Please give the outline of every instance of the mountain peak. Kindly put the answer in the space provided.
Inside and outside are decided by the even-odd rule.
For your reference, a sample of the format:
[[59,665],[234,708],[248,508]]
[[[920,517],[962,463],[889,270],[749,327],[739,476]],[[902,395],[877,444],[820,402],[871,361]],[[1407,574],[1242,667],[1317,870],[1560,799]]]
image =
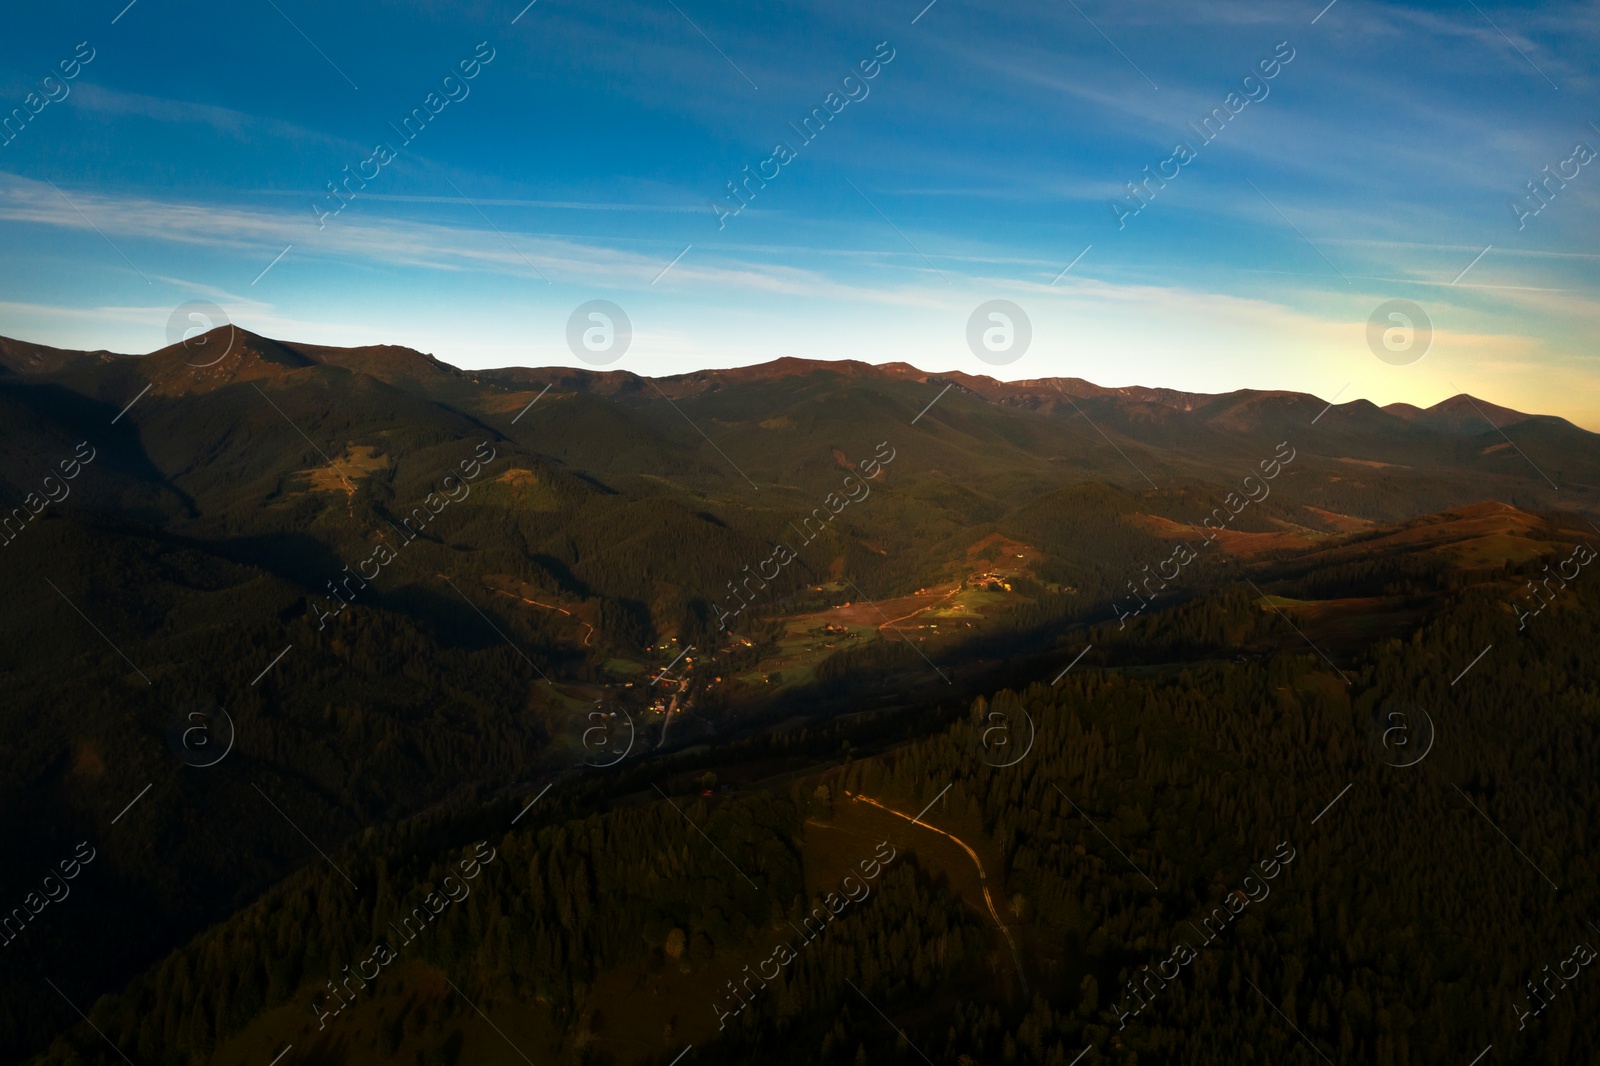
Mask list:
[[1461,392],[1424,409],[1403,402],[1386,405],[1383,410],[1402,419],[1431,428],[1455,433],[1474,434],[1488,432],[1533,420],[1570,426],[1568,422],[1555,416],[1527,414]]
[[158,350],[140,358],[140,367],[152,381],[157,383],[156,391],[168,395],[212,391],[233,383],[274,378],[311,366],[313,362],[284,344],[231,325],[224,325]]

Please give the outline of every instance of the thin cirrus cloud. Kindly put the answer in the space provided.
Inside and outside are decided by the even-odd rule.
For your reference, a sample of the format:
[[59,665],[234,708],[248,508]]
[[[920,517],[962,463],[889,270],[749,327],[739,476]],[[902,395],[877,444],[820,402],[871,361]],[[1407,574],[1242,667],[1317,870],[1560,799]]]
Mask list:
[[[482,206],[490,206],[563,210],[679,213],[707,214],[705,206],[699,203],[682,204],[621,202],[605,202],[512,198],[474,197],[472,202]],[[459,196],[363,193],[361,198],[380,202],[460,205],[461,200]],[[304,192],[281,190],[262,190],[263,195],[283,195],[304,198]]]
[[331,136],[309,127],[280,119],[252,114],[220,106],[117,90],[85,81],[77,87],[70,97],[77,107],[100,119],[114,120],[138,118],[161,124],[202,126],[239,141],[267,137],[279,139],[300,145],[318,143],[349,151],[359,150],[358,143],[347,138]]
[[[375,216],[334,222],[320,231],[296,214],[163,201],[139,197],[113,197],[82,190],[72,191],[70,203],[47,185],[13,177],[0,185],[0,222],[24,223],[147,241],[259,252],[264,266],[279,243],[294,244],[312,257],[444,271],[493,271],[525,278],[531,265],[561,278],[564,283],[600,284],[621,289],[647,287],[661,273],[665,260],[615,248],[501,230]],[[729,268],[692,263],[674,268],[673,284],[689,279],[719,288],[741,288],[772,294],[830,299],[917,303],[918,297],[844,284],[819,273],[776,264],[742,264]],[[424,202],[461,203],[447,198],[424,198]]]

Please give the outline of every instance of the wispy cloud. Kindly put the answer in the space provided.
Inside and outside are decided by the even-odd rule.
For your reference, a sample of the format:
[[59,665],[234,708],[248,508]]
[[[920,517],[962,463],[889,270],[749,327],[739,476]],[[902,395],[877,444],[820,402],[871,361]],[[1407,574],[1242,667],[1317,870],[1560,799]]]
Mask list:
[[[482,205],[518,208],[659,213],[692,213],[705,215],[709,212],[703,203],[674,204],[609,201],[542,200],[519,198],[498,198],[473,196],[473,202]],[[414,195],[369,193],[363,192],[360,198],[377,202],[460,205],[460,197],[442,195]],[[305,197],[304,191],[276,190],[260,190],[261,195]]]
[[147,95],[110,88],[90,82],[82,82],[77,85],[69,98],[81,109],[95,116],[111,119],[143,118],[155,122],[180,125],[199,125],[241,141],[271,137],[296,145],[323,144],[347,152],[359,151],[361,143],[348,138],[333,136],[306,126],[276,118],[256,115],[215,105]]
[[[518,277],[527,275],[530,260],[559,280],[607,288],[647,288],[660,271],[662,260],[636,251],[467,226],[358,216],[318,231],[309,214],[304,222],[287,213],[256,211],[244,208],[166,202],[140,197],[112,196],[75,189],[74,200],[97,226],[116,236],[150,241],[239,250],[256,249],[269,258],[288,242],[296,243],[296,254],[321,259],[399,265],[442,271],[489,271]],[[691,260],[678,265],[662,284],[668,287],[696,284],[710,289],[735,289],[769,294],[916,305],[930,298],[912,289],[901,293],[846,284],[817,272],[787,266],[736,262],[725,266]],[[53,201],[47,185],[14,176],[0,182],[0,221],[87,231],[89,223],[68,206]],[[506,246],[507,235],[516,245],[515,251]]]

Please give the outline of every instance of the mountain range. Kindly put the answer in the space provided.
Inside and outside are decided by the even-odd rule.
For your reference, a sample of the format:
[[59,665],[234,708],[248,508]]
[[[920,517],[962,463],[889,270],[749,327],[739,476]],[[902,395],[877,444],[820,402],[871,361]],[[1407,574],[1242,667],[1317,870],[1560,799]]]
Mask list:
[[[224,1037],[253,1025],[292,1042],[265,1018],[313,975],[273,963],[260,975],[216,947],[301,906],[315,878],[357,886],[403,867],[422,877],[445,824],[462,831],[559,783],[602,807],[631,804],[649,784],[698,791],[701,771],[841,788],[821,767],[865,753],[889,768],[896,743],[942,744],[956,705],[1048,680],[1087,643],[1084,670],[1141,685],[1174,669],[1283,661],[1294,677],[1371,676],[1378,657],[1466,612],[1476,629],[1513,622],[1512,597],[1543,561],[1571,550],[1600,512],[1600,438],[1559,418],[1519,413],[1464,394],[1424,409],[1256,390],[1210,395],[1059,380],[1009,382],[892,364],[800,359],[659,378],[560,367],[465,371],[406,347],[340,348],[278,341],[229,326],[142,356],[73,352],[0,338],[0,593],[19,608],[0,619],[4,803],[5,899],[24,899],[37,875],[85,840],[101,854],[70,900],[45,913],[5,950],[96,1007],[90,1015],[175,1061],[204,1061]],[[50,989],[5,970],[0,1042],[64,1062],[88,1054]],[[202,1022],[153,990],[205,971],[254,1005],[213,1004]],[[227,719],[227,750],[217,763],[187,723]],[[534,818],[584,818],[575,799]],[[1018,968],[1049,968],[1026,951]],[[596,775],[620,751],[617,775]]]

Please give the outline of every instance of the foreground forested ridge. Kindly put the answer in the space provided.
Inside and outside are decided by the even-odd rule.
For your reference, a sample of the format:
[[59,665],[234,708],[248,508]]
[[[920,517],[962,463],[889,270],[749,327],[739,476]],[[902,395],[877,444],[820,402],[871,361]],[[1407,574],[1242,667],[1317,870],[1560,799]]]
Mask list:
[[[440,371],[425,386],[260,343],[263,358],[201,392],[157,391],[108,427],[141,380],[138,360],[0,381],[0,400],[31,435],[6,435],[4,477],[19,493],[89,437],[96,455],[5,548],[7,712],[8,899],[29,913],[4,950],[3,1040],[57,1062],[123,1061],[63,997],[136,1062],[267,1062],[287,1045],[308,1062],[521,1060],[622,1062],[719,1061],[1058,1061],[1273,1061],[1320,1052],[1337,1062],[1469,1062],[1486,1044],[1515,1061],[1576,1061],[1597,1015],[1578,944],[1594,946],[1594,575],[1548,578],[1589,536],[1585,514],[1537,512],[1550,490],[1468,435],[1384,427],[1382,412],[1308,409],[1219,398],[1149,422],[1154,402],[1080,396],[1095,423],[1163,487],[1152,490],[1079,414],[958,388],[916,424],[924,382],[820,368],[709,387],[703,375],[669,386],[764,485],[759,495],[642,396],[572,379],[511,427],[535,389]],[[730,642],[715,626],[716,597],[881,440],[902,412],[884,482],[805,550]],[[1297,457],[1136,619],[1113,610],[1231,491],[1288,436]],[[856,866],[886,840],[896,859],[791,960],[767,964]],[[976,847],[1021,956],[1021,976],[959,849],[937,834],[855,801],[862,794],[914,813]],[[226,710],[233,745],[219,763],[173,739],[173,721],[195,705]],[[1538,420],[1517,434],[1563,441],[1567,506],[1583,507],[1592,437]],[[465,496],[433,511],[444,477],[485,442],[495,453]],[[593,758],[596,721],[634,741],[614,767]],[[687,711],[666,736],[657,672],[680,682]],[[842,606],[864,592],[907,615],[892,627]],[[1011,766],[993,750],[997,722],[1031,750]],[[52,882],[80,842],[96,856],[60,887]],[[386,537],[404,549],[362,571]],[[463,877],[480,841],[495,857]]]
[[[915,1058],[850,984],[890,1015],[924,1053],[949,1060],[1068,1061],[1089,1043],[1091,1060],[1242,1061],[1288,1057],[1299,1039],[1278,1010],[1335,1061],[1444,1061],[1429,1048],[1494,1044],[1518,1061],[1572,1061],[1596,1023],[1581,978],[1519,1029],[1527,982],[1579,942],[1592,945],[1596,871],[1587,846],[1600,806],[1591,763],[1598,701],[1592,677],[1570,672],[1597,635],[1594,611],[1572,612],[1535,653],[1508,658],[1467,687],[1448,685],[1466,636],[1515,637],[1501,611],[1467,601],[1416,634],[1346,667],[1348,687],[1313,654],[1285,653],[1251,665],[1208,663],[1144,678],[1083,663],[1063,680],[979,701],[944,733],[810,775],[779,795],[743,792],[710,801],[680,797],[673,808],[652,790],[614,797],[605,812],[571,817],[552,802],[544,823],[500,835],[468,898],[406,950],[447,976],[501,1024],[533,1011],[588,1032],[598,1056],[627,1013],[592,998],[608,970],[636,972],[641,996],[659,979],[702,986],[704,1019],[681,1018],[680,1030],[718,1033],[695,1053],[712,1061],[813,1061],[867,1054]],[[326,987],[470,849],[430,842],[470,837],[479,814],[369,837],[337,858],[366,893],[351,892],[328,869],[309,868],[100,1007],[101,1026],[142,1061],[185,1061],[285,1001],[319,1050],[359,1056],[363,1039],[391,1053],[418,1003],[434,1004],[433,1040],[465,1028],[475,1050],[494,1038],[466,1005],[389,976],[372,987],[387,1029],[318,1030],[310,1004]],[[936,797],[928,822],[990,841],[1033,988],[1031,998],[1008,976],[1010,960],[987,915],[952,899],[914,826],[886,827],[901,855],[861,905],[845,912],[720,1033],[714,1026],[727,982],[823,900],[806,896],[799,867],[805,819],[830,822],[863,791],[917,809]],[[1395,766],[1371,724],[1395,691],[1429,706],[1440,733],[1435,751],[1414,766]],[[1037,726],[1034,748],[1014,767],[984,764],[980,733],[996,714]],[[1198,950],[1179,973],[1148,977],[1181,941]],[[1541,689],[1571,693],[1538,709],[1508,696]],[[1270,625],[1269,617],[1236,599],[1237,625]],[[87,1029],[80,1054],[96,1055]]]

